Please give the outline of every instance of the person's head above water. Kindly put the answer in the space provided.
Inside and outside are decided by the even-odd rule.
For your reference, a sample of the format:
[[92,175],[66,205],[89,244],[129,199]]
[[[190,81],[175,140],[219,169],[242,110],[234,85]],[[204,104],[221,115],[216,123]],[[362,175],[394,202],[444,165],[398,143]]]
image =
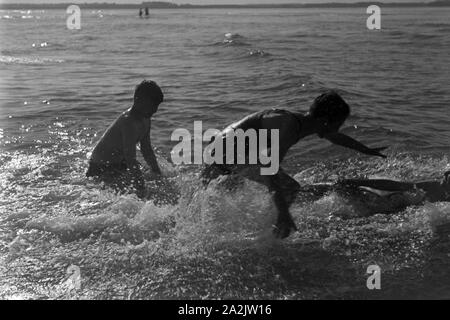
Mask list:
[[136,86],[134,94],[134,101],[133,110],[143,115],[144,117],[149,118],[157,111],[159,104],[163,102],[164,96],[160,87],[154,81],[148,80],[144,80]]
[[342,125],[350,114],[350,108],[340,95],[334,91],[329,91],[322,94],[315,99],[312,104],[309,110],[309,115],[316,120],[318,120],[323,126],[320,131],[320,134],[331,133],[337,132]]

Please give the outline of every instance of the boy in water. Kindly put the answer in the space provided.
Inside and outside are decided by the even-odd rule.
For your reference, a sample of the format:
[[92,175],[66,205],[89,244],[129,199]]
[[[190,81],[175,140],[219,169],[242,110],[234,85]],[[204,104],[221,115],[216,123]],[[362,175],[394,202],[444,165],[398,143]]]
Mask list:
[[[340,95],[333,91],[321,95],[315,99],[307,114],[278,109],[266,110],[252,114],[237,122],[230,125],[222,132],[221,136],[224,140],[230,131],[238,129],[246,130],[251,129],[275,129],[279,130],[279,161],[281,162],[291,146],[295,144],[304,137],[315,134],[337,145],[344,146],[368,155],[387,157],[379,152],[386,148],[370,148],[355,140],[350,137],[338,132],[350,113],[350,108]],[[270,191],[274,191],[273,199],[278,211],[277,223],[274,227],[275,237],[284,238],[290,235],[291,230],[297,230],[289,212],[289,208],[294,199],[295,195],[300,188],[298,183],[281,169],[274,175],[266,175],[254,174],[246,175],[249,171],[243,170],[249,166],[243,165],[215,164],[207,167],[201,174],[205,185],[220,175],[225,175],[239,172],[248,178],[264,184],[268,187]],[[268,144],[270,149],[270,141]]]
[[117,189],[123,190],[130,187],[134,188],[139,197],[143,197],[145,193],[145,186],[139,162],[136,159],[136,144],[139,143],[141,152],[145,160],[155,174],[160,174],[161,172],[151,145],[150,135],[151,121],[151,116],[157,111],[159,104],[163,101],[164,97],[160,87],[153,81],[143,80],[135,89],[133,106],[121,114],[105,132],[95,147],[90,158],[88,170],[86,174],[89,177],[96,177]]
[[450,201],[450,171],[447,171],[441,180],[431,180],[416,182],[404,182],[385,179],[345,179],[337,182],[337,186],[359,188],[366,188],[390,192],[404,192],[421,190],[424,194],[424,201],[436,202],[441,201]]
[[[322,183],[302,186],[300,191],[304,200],[311,201],[315,201],[322,197],[327,193],[333,191],[347,199],[357,206],[362,205],[362,210],[358,210],[357,216],[365,216],[382,213],[386,214],[399,212],[412,205],[421,205],[425,202],[433,202],[450,201],[450,171],[446,171],[441,179],[412,182],[406,182],[383,179],[343,179],[333,183]],[[355,216],[351,212],[349,216]]]

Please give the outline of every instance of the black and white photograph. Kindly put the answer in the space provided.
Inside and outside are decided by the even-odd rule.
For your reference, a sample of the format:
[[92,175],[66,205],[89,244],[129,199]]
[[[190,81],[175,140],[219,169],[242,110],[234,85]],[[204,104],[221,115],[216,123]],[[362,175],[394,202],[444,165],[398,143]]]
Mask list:
[[283,307],[274,302],[310,300],[450,300],[450,0],[176,0],[170,1],[112,0],[0,0],[0,300],[174,300],[179,302],[163,312],[194,319],[239,316],[276,316]]

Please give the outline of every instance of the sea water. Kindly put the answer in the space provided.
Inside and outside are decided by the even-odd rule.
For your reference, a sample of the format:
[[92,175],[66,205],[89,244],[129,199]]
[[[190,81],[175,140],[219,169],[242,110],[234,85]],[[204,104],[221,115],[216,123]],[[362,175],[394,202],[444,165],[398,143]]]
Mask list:
[[[387,298],[450,298],[450,245],[449,238],[450,204],[413,202],[396,213],[382,214],[384,200],[356,201],[332,191],[313,201],[300,196],[290,210],[299,230],[283,241],[273,239],[271,228],[277,215],[267,188],[250,181],[241,181],[230,191],[220,179],[205,190],[198,180],[199,166],[175,166],[170,163],[171,132],[177,128],[191,128],[194,121],[203,121],[203,127],[220,129],[250,113],[273,107],[307,111],[312,100],[325,89],[338,89],[353,110],[342,131],[371,146],[387,146],[388,159],[366,157],[311,136],[291,149],[282,166],[302,184],[332,182],[340,178],[381,176],[399,180],[437,179],[450,168],[449,149],[450,26],[448,8],[383,8],[381,31],[367,30],[365,8],[323,9],[256,9],[154,10],[150,19],[139,19],[133,10],[82,10],[81,31],[67,30],[65,10],[0,11],[0,298],[119,298],[123,299],[186,298]],[[144,78],[159,82],[166,98],[152,122],[151,138],[167,181],[161,186],[146,172],[150,193],[166,197],[144,201],[132,195],[119,195],[85,178],[88,153],[109,124],[132,103],[133,87]],[[378,265],[382,272],[382,290],[367,290],[367,266]],[[81,289],[69,291],[64,286],[71,264],[80,269]]]

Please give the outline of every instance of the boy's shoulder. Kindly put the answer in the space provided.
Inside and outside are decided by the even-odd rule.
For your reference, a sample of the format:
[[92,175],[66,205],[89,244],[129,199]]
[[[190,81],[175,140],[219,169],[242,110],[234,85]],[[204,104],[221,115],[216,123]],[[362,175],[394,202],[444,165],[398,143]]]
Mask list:
[[248,119],[248,120],[257,118],[260,119],[264,118],[268,118],[279,115],[284,115],[284,114],[288,115],[290,113],[288,110],[276,108],[272,108],[270,109],[266,109],[252,113],[245,117],[244,119]]
[[123,111],[125,112],[120,113],[114,121],[114,125],[120,125],[124,123],[129,118],[129,114],[128,116],[127,111]]
[[126,111],[122,112],[120,116],[116,120],[120,126],[128,128],[139,129],[144,130],[150,128],[151,118],[145,118],[137,117],[132,114],[130,109],[126,110]]
[[273,109],[269,109],[259,112],[258,113],[258,117],[264,120],[269,120],[269,122],[272,118],[273,120],[278,119],[283,119],[283,121],[290,121],[297,122],[298,118],[298,117],[295,113],[285,109],[275,108],[271,108]]
[[261,127],[264,128],[272,128],[270,129],[279,128],[277,129],[284,128],[287,130],[299,130],[299,121],[297,117],[291,112],[287,110],[283,109],[269,109],[260,114],[258,118]]
[[131,118],[131,109],[128,109],[124,111],[120,114],[119,118],[126,119]]
[[131,114],[131,110],[129,109],[123,111],[118,117],[116,121],[118,121],[124,123],[138,123],[143,121],[143,119],[136,118],[136,117]]
[[127,111],[122,112],[115,120],[112,125],[112,127],[124,128],[133,126],[136,122],[136,119],[130,115],[130,114],[129,110],[125,110]]

